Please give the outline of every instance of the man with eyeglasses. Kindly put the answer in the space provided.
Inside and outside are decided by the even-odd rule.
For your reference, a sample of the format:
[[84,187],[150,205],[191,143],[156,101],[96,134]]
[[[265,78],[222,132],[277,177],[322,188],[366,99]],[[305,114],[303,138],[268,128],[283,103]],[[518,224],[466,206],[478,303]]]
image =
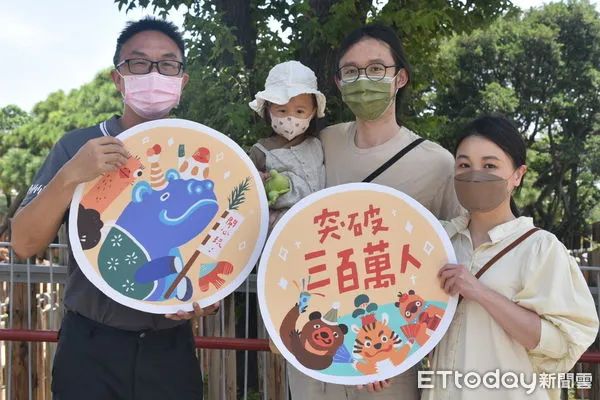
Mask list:
[[[455,193],[453,182],[454,168],[454,158],[450,153],[437,144],[424,140],[404,126],[397,117],[402,96],[410,77],[409,65],[397,34],[391,28],[377,24],[372,24],[361,27],[350,33],[342,43],[338,53],[336,74],[335,79],[343,100],[356,117],[355,121],[331,126],[323,130],[320,135],[324,151],[327,187],[354,182],[373,182],[391,187],[410,195],[440,219],[450,219],[461,214],[462,210]],[[288,364],[288,371],[292,400],[415,400],[419,398],[417,383],[417,366],[411,368],[398,377],[382,382],[373,383],[364,388],[321,383],[301,373]],[[364,354],[356,354],[359,359]]]
[[[162,399],[199,400],[203,398],[202,374],[196,357],[190,319],[216,311],[216,306],[202,309],[194,303],[194,313],[180,312],[166,316],[150,314],[128,308],[110,299],[87,280],[70,253],[68,275],[64,294],[65,316],[62,323],[53,368],[52,390],[55,400],[135,400]],[[67,222],[67,210],[77,184],[93,180],[104,173],[115,171],[127,162],[128,154],[123,145],[115,136],[140,123],[165,117],[179,102],[181,91],[186,84],[184,44],[181,34],[173,24],[160,19],[146,18],[127,25],[118,38],[113,62],[115,67],[111,74],[117,90],[122,94],[124,101],[123,115],[113,117],[95,126],[66,133],[55,145],[37,175],[19,211],[12,221],[12,244],[19,258],[29,257],[45,249],[55,237],[61,224]]]

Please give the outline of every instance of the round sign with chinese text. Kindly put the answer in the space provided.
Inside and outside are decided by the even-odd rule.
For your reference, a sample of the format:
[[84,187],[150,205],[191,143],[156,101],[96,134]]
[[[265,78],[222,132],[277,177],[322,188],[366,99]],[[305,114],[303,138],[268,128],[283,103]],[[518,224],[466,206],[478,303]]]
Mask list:
[[204,307],[214,303],[232,292],[245,280],[257,261],[266,237],[268,221],[267,199],[260,175],[245,152],[228,137],[206,126],[186,120],[164,119],[138,125],[118,135],[130,155],[127,164],[117,170],[77,187],[71,205],[69,219],[69,237],[75,259],[86,277],[110,298],[129,307],[151,313],[173,313],[179,310],[191,311],[193,301]]
[[456,262],[450,239],[436,218],[418,202],[402,192],[376,184],[354,183],[329,188],[306,197],[287,212],[275,227],[265,246],[259,269],[258,290],[260,308],[270,337],[286,359],[302,372],[318,380],[340,384],[362,384],[386,379],[400,374],[417,363],[433,349],[448,328],[457,305],[457,297],[448,295],[441,289],[437,273],[444,264]]

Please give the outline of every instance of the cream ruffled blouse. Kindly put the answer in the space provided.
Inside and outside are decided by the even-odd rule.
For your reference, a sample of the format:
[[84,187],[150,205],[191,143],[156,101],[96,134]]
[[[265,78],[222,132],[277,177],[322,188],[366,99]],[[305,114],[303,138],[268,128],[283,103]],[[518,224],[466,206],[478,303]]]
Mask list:
[[[478,372],[480,377],[498,369],[501,379],[504,372],[524,373],[525,382],[532,382],[534,372],[538,373],[536,391],[528,395],[525,388],[502,389],[486,388],[484,384],[475,389],[468,389],[460,382],[462,389],[455,387],[453,374],[447,378],[447,388],[442,388],[442,375],[433,375],[435,388],[423,390],[422,400],[519,399],[559,399],[559,391],[543,387],[548,382],[541,373],[567,373],[595,339],[598,329],[598,317],[594,302],[586,282],[578,266],[562,243],[552,234],[546,231],[538,231],[509,252],[493,265],[480,279],[484,284],[523,307],[537,313],[541,318],[541,338],[537,347],[529,351],[509,336],[481,305],[475,302],[464,299],[460,304],[448,331],[435,350],[431,365],[434,371],[456,370],[464,374],[471,371]],[[444,224],[453,244],[459,263],[466,265],[474,275],[496,254],[534,226],[531,218],[521,217],[498,226],[489,231],[490,241],[473,250],[468,224],[469,216],[462,216]],[[494,379],[490,377],[488,386],[493,386]],[[558,388],[558,381],[553,384]]]

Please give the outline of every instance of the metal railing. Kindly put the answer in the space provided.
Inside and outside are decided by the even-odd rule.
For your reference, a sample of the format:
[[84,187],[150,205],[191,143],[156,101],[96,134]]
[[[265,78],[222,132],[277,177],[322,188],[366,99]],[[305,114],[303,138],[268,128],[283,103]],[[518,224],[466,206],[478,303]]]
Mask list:
[[[23,374],[27,375],[27,399],[51,399],[49,388],[51,364],[54,355],[58,329],[63,312],[61,299],[62,289],[67,277],[67,246],[54,244],[48,248],[46,257],[33,264],[30,259],[25,264],[16,263],[9,243],[0,241],[0,246],[9,249],[9,259],[3,262],[0,257],[0,329],[0,387],[0,400],[18,398],[14,395],[18,390],[22,399],[24,394]],[[284,363],[280,356],[270,354],[266,330],[262,324],[256,299],[256,276],[252,273],[245,283],[238,288],[232,296],[221,301],[222,312],[213,317],[202,318],[196,327],[196,343],[208,386],[207,400],[260,399],[288,399],[289,395]],[[600,314],[600,267],[583,266],[582,270],[595,285],[590,287]],[[581,358],[580,363],[600,363],[600,351],[589,351]],[[234,363],[236,372],[235,383],[231,383],[231,367]],[[243,323],[237,314],[241,308],[243,304]],[[575,371],[582,371],[583,364],[578,364]],[[17,381],[14,374],[20,374],[21,381]],[[234,295],[239,300],[236,308]],[[20,350],[15,355],[15,345]],[[24,353],[27,360],[21,359]]]
[[[9,242],[0,242],[0,248],[8,249],[8,260],[2,260],[0,252],[0,329],[0,399],[27,398],[32,399],[51,399],[50,392],[51,366],[57,339],[57,332],[64,311],[62,305],[62,291],[67,278],[67,263],[68,255],[66,245],[52,244],[47,250],[44,258],[17,263]],[[274,382],[284,382],[277,388],[267,373],[278,356],[270,354],[266,329],[259,322],[256,294],[256,276],[252,273],[244,284],[237,288],[234,294],[221,301],[221,312],[215,316],[202,318],[194,326],[199,359],[202,364],[208,386],[207,400],[256,399],[287,399],[277,394],[288,393],[284,374]],[[234,302],[245,305],[242,311],[238,306],[236,318],[230,317],[236,308]],[[237,373],[231,378],[232,364]],[[259,376],[256,371],[265,371]],[[21,375],[18,380],[14,375]]]

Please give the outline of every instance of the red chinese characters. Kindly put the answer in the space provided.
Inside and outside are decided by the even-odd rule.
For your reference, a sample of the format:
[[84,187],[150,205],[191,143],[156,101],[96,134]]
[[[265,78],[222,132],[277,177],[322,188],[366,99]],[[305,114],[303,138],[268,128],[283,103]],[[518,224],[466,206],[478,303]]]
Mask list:
[[410,245],[406,243],[403,247],[401,262],[401,273],[404,274],[409,263],[413,264],[418,270],[421,266],[421,265],[420,261],[410,254]]
[[374,208],[371,203],[368,210],[364,212],[364,224],[363,222],[365,228],[371,225],[372,234],[375,235],[381,231],[388,231],[389,227],[383,226],[383,217],[374,218],[380,215],[380,208]]
[[359,289],[359,281],[357,267],[356,263],[349,258],[354,254],[354,249],[346,249],[337,254],[338,258],[342,258],[340,264],[337,268],[337,275],[339,294]]
[[[330,284],[331,280],[328,278],[312,282],[307,285],[307,289],[309,292],[313,290]],[[313,259],[322,257],[326,255],[326,250],[320,250],[305,254],[305,261],[313,260]],[[324,263],[309,268],[308,271],[311,277],[316,274],[326,271],[326,264]]]
[[[353,291],[387,288],[395,285],[399,274],[405,274],[409,265],[420,268],[422,263],[410,252],[410,244],[403,244],[401,253],[395,252],[390,253],[390,242],[382,239],[368,241],[363,247],[361,253],[358,243],[353,244],[354,248],[349,248],[336,252],[337,257],[335,275],[337,279],[338,290],[340,294]],[[340,212],[325,208],[313,218],[313,224],[318,226],[319,243],[323,245],[328,238],[341,239],[343,234],[347,233],[356,238],[363,236],[371,237],[375,236],[380,232],[385,232],[390,230],[389,226],[385,226],[380,207],[370,204],[366,211],[349,213],[346,218],[340,218]],[[310,291],[331,284],[332,279],[324,277],[331,274],[327,274],[326,250],[322,249],[305,254],[305,261],[311,261],[308,271],[309,275],[314,280],[306,287]],[[314,279],[314,275],[322,275],[322,279]],[[321,258],[321,263],[317,263],[317,258]],[[329,262],[334,262],[330,257]]]
[[319,226],[318,234],[320,235],[320,242],[322,245],[329,236],[338,240],[341,239],[339,228],[347,227],[348,231],[353,233],[354,237],[363,236],[363,229],[371,227],[371,234],[375,235],[379,232],[384,231],[388,231],[389,227],[383,225],[383,217],[380,216],[381,210],[379,207],[375,207],[369,203],[369,208],[362,213],[362,223],[360,220],[360,212],[355,212],[348,214],[346,220],[338,221],[340,215],[340,211],[331,211],[326,208],[322,210],[320,214],[314,217],[313,223]]
[[314,224],[318,224],[321,229],[317,232],[321,235],[319,242],[323,244],[327,237],[331,234],[332,237],[338,240],[342,237],[336,232],[339,228],[337,220],[341,212],[337,211],[330,211],[326,208],[322,210],[321,214],[314,217],[313,222]]
[[229,216],[227,220],[226,219],[226,224],[229,228],[233,228],[238,224],[238,220],[234,217],[233,216]]
[[370,288],[372,283],[374,289],[381,288],[386,288],[396,283],[396,276],[392,273],[384,273],[384,272],[392,269],[389,253],[386,251],[389,246],[387,242],[380,240],[378,244],[374,244],[370,242],[367,245],[363,250],[367,255],[365,258],[365,267],[367,274],[372,275],[364,281],[366,290]]
[[355,237],[360,236],[363,234],[362,225],[359,221],[357,221],[359,215],[358,211],[354,213],[348,215],[349,220],[348,229],[348,230],[353,232]]

